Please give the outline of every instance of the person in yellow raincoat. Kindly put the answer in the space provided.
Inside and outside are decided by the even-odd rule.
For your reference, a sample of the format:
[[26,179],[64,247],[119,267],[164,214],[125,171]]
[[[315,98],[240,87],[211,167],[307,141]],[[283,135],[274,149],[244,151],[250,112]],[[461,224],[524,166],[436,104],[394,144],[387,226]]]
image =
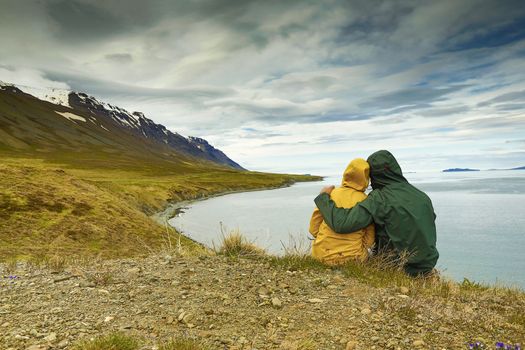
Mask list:
[[[316,208],[313,213],[311,218],[309,231],[315,238],[312,247],[312,253],[313,257],[329,265],[334,265],[341,264],[352,259],[362,261],[366,260],[368,256],[368,251],[374,244],[375,232],[373,223],[361,230],[350,233],[339,234],[334,232],[324,221],[321,212]],[[333,190],[330,196],[338,207],[351,208],[368,197],[364,192],[369,184],[370,166],[364,159],[356,158],[350,162],[343,175],[342,186]]]

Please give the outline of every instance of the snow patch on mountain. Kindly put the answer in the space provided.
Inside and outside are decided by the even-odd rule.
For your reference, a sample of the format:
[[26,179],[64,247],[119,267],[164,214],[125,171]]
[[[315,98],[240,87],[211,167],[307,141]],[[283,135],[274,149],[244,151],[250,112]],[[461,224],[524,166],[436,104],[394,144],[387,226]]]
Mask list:
[[54,111],[58,114],[72,121],[78,120],[77,121],[87,122],[86,118],[77,115],[69,112],[62,112]]
[[32,87],[24,85],[18,85],[14,84],[13,86],[17,87],[18,89],[37,98],[54,104],[59,105],[70,108],[72,107],[69,104],[69,94],[73,92],[65,89],[53,88],[48,88]]
[[6,88],[11,87],[14,85],[10,84],[4,82],[0,80],[0,90],[6,90]]

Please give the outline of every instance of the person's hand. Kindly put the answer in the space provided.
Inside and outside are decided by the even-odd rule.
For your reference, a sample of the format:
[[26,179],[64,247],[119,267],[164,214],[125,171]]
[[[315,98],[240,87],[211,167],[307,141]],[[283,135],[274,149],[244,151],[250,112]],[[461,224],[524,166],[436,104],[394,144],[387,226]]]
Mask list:
[[323,194],[321,193],[326,193],[330,195],[333,190],[334,190],[335,186],[331,185],[329,186],[327,186],[323,187],[320,193]]

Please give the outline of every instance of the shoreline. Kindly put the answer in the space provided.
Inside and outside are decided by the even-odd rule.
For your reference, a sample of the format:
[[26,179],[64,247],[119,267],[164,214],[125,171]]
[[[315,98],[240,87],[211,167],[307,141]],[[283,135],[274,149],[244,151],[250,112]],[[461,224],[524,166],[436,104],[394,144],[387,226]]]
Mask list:
[[164,209],[148,217],[158,224],[172,229],[179,234],[190,240],[196,244],[206,249],[212,249],[200,241],[199,242],[189,236],[184,232],[180,232],[174,227],[169,224],[169,220],[173,218],[181,212],[185,208],[191,204],[202,201],[231,194],[251,192],[274,190],[288,188],[300,182],[320,182],[324,180],[324,176],[320,180],[306,181],[297,181],[279,186],[275,186],[252,189],[247,189],[233,190],[211,194],[206,195],[196,198],[173,202],[168,203]]
[[[168,203],[163,210],[153,214],[149,216],[152,220],[161,225],[169,225],[168,221],[177,215],[185,206],[198,202],[206,200],[231,194],[262,191],[281,189],[290,187],[298,183],[303,182],[320,182],[324,180],[324,176],[320,180],[306,181],[296,181],[292,183],[287,183],[279,186],[275,186],[265,187],[253,189],[245,189],[233,190],[210,194],[201,196],[201,197],[179,201],[171,202]],[[182,235],[184,233],[178,232]]]

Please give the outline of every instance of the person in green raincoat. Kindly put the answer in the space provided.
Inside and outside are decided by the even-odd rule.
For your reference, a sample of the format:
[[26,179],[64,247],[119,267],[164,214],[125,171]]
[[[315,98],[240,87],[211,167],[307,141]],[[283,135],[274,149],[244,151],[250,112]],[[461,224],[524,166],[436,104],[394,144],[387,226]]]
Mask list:
[[376,231],[376,242],[378,251],[393,249],[400,255],[404,252],[408,253],[408,259],[404,267],[406,272],[412,276],[426,275],[432,271],[437,262],[439,254],[436,248],[436,229],[435,222],[436,216],[430,199],[427,195],[410,184],[405,178],[397,161],[391,153],[385,150],[381,150],[371,154],[367,160],[370,166],[370,174],[372,190],[367,198],[350,209],[338,208],[330,198],[330,194],[334,186],[325,187],[315,199],[315,204],[320,211],[327,225],[337,233],[354,232],[375,223]]

